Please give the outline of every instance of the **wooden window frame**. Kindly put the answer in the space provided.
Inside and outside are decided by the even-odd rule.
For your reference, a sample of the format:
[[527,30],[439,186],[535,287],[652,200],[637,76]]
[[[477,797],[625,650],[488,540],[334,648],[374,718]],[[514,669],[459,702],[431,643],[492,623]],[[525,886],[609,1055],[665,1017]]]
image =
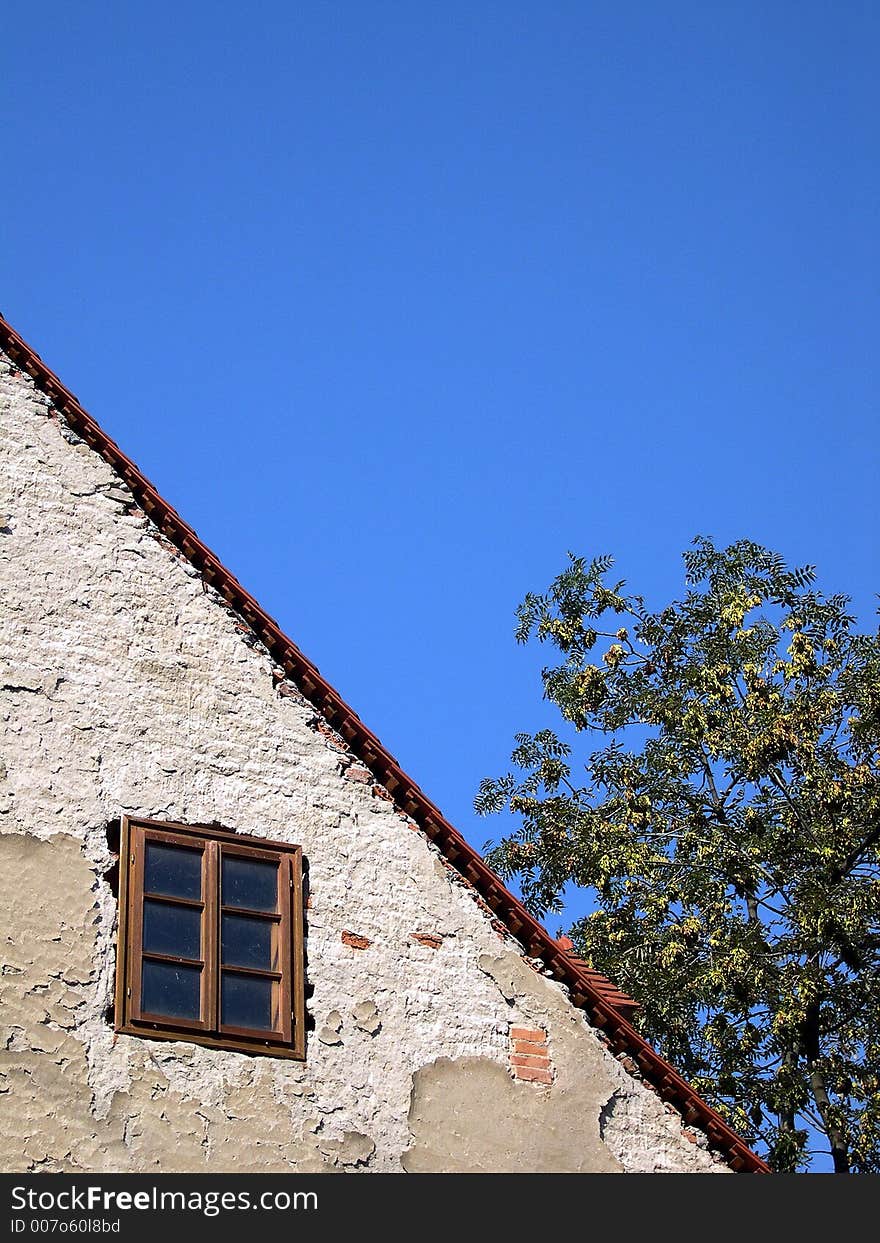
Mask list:
[[[119,896],[115,1005],[115,1030],[124,1034],[164,1040],[176,1040],[230,1050],[303,1060],[306,1056],[302,847],[215,828],[122,816],[120,843]],[[277,859],[279,870],[277,911],[250,913],[274,925],[272,969],[227,966],[220,961],[220,928],[223,911],[248,917],[248,909],[222,905],[221,860],[225,857]],[[145,1011],[140,997],[143,959],[198,966],[202,973],[199,1017],[175,1019]],[[145,898],[200,910],[200,955],[198,960],[143,950],[143,915]],[[152,841],[201,851],[201,895],[199,900],[147,893],[144,887],[145,846]],[[276,1030],[244,1028],[221,1023],[220,986],[222,973],[271,979]]]

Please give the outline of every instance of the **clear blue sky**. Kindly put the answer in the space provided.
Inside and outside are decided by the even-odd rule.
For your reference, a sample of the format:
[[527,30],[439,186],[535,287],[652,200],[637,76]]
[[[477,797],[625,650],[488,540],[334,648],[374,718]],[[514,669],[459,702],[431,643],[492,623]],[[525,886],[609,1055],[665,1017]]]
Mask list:
[[478,846],[497,828],[470,810],[480,777],[504,770],[514,733],[548,720],[539,700],[539,657],[514,646],[513,611],[524,592],[546,586],[571,550],[613,553],[631,585],[659,604],[681,589],[681,552],[698,531],[724,542],[745,535],[817,566],[823,586],[852,593],[864,626],[872,623],[878,581],[878,65],[880,10],[875,3],[403,3],[104,3],[51,1],[6,13],[0,85],[4,131],[0,308],[315,662],[436,801]]

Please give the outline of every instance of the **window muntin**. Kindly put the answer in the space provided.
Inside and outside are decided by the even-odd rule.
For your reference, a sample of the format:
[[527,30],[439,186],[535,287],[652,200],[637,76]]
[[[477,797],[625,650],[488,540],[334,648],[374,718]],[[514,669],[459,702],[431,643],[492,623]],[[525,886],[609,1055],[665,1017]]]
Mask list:
[[298,1057],[305,1056],[301,849],[222,831],[125,819],[123,823],[120,886],[120,937],[117,968],[117,1028],[127,1032]]

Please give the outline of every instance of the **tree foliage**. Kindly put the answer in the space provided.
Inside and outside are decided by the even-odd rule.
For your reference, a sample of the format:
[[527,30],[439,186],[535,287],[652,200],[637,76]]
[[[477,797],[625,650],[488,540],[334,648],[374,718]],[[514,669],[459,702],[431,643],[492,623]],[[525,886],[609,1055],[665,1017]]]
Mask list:
[[[597,909],[569,930],[578,951],[642,1004],[634,1022],[739,1132],[762,1149],[776,1170],[805,1169],[818,1139],[831,1151],[836,1171],[880,1172],[880,636],[856,633],[845,595],[822,596],[811,567],[791,570],[779,555],[745,540],[722,550],[700,537],[685,555],[686,588],[683,598],[656,612],[611,580],[611,557],[587,562],[574,556],[544,595],[528,594],[518,611],[517,638],[551,644],[559,661],[543,670],[544,693],[571,727],[517,736],[511,774],[482,782],[475,804],[481,814],[509,809],[520,823],[488,856],[501,874],[518,878],[527,903],[537,914],[561,909],[560,892],[569,882],[592,890]],[[583,756],[576,757],[579,730],[588,733]]]

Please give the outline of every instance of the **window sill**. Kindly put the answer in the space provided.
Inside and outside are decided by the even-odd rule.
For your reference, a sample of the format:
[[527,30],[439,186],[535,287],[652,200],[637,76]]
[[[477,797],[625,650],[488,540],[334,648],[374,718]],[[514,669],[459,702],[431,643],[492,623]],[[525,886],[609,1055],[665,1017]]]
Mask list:
[[119,1025],[114,1027],[115,1033],[144,1039],[170,1041],[188,1044],[197,1044],[216,1049],[259,1056],[267,1056],[292,1060],[305,1061],[306,1055],[305,1048],[301,1049],[292,1045],[237,1038],[231,1036],[227,1037],[186,1029],[174,1030],[161,1028],[148,1023]]

